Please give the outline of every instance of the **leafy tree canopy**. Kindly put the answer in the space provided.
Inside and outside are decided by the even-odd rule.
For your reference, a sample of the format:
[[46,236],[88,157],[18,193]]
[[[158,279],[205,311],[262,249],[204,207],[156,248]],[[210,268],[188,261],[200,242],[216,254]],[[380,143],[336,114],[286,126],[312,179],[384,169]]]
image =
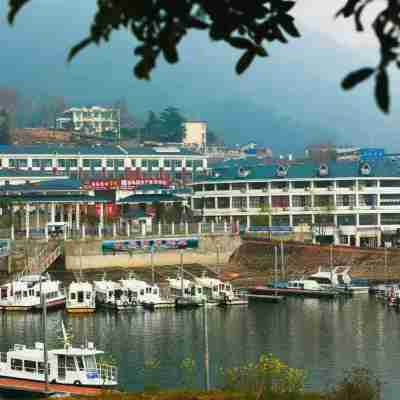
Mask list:
[[[221,41],[243,51],[236,65],[236,71],[239,75],[246,70],[256,57],[267,57],[267,45],[272,42],[287,43],[289,37],[299,37],[300,33],[296,27],[294,18],[290,13],[296,2],[289,0],[134,0],[97,0],[97,9],[88,36],[72,48],[69,55],[69,60],[90,44],[98,45],[109,40],[113,31],[120,29],[128,29],[138,43],[134,52],[140,59],[133,69],[138,79],[148,79],[161,54],[170,64],[179,61],[178,46],[183,37],[193,30],[206,30],[212,40]],[[400,68],[400,2],[396,0],[343,0],[343,6],[337,13],[338,17],[350,18],[354,19],[355,29],[360,32],[364,30],[363,17],[365,12],[378,4],[380,8],[371,25],[380,43],[380,62],[375,66],[360,69],[348,75],[342,83],[343,89],[349,89],[371,77],[375,78],[375,95],[377,103],[382,111],[389,112],[390,105],[388,69],[392,64]],[[9,9],[8,20],[13,23],[17,14],[30,0],[8,0]]]

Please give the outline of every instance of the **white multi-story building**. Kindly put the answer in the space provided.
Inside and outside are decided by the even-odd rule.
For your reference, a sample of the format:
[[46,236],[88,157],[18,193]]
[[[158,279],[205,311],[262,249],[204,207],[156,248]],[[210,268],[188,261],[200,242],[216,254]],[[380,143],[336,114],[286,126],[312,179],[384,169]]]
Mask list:
[[141,147],[128,147],[105,145],[82,146],[74,145],[5,145],[0,147],[0,169],[13,169],[21,171],[46,171],[58,174],[65,173],[72,176],[76,175],[114,177],[123,175],[131,171],[139,171],[145,175],[158,174],[162,171],[169,175],[174,176],[181,174],[192,174],[201,172],[207,169],[207,160],[204,155],[191,151],[174,147],[155,147],[151,148]]
[[400,162],[390,159],[383,159],[370,162],[332,162],[325,164],[318,164],[307,162],[288,165],[280,164],[275,165],[237,166],[215,170],[211,175],[197,178],[193,184],[192,207],[197,215],[209,221],[222,222],[238,222],[248,227],[265,224],[272,230],[276,227],[284,227],[297,233],[301,232],[315,242],[372,247],[390,243],[397,244],[400,230]]
[[56,121],[56,125],[57,129],[71,129],[75,131],[97,134],[106,132],[110,132],[119,135],[120,129],[120,111],[117,109],[94,106],[90,108],[71,108],[64,111],[60,117]]
[[207,142],[206,138],[207,134],[207,123],[203,122],[191,121],[187,121],[183,123],[183,145],[187,147],[193,147],[205,149]]

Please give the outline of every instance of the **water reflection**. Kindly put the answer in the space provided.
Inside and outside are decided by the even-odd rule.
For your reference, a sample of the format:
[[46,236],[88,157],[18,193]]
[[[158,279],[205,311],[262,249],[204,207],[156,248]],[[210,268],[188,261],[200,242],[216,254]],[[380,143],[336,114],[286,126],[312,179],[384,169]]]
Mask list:
[[[307,369],[310,386],[322,388],[338,379],[344,370],[356,366],[369,366],[385,383],[385,399],[394,400],[396,391],[400,390],[400,378],[397,373],[400,358],[399,347],[400,314],[389,310],[367,295],[358,298],[336,301],[320,301],[316,299],[290,299],[280,304],[251,304],[248,308],[242,307],[224,309],[214,308],[208,309],[209,341],[212,385],[221,384],[221,378],[218,374],[219,367],[229,367],[256,360],[263,353],[273,353],[292,366]],[[198,368],[197,374],[198,384],[202,382],[203,319],[202,310],[186,311],[162,310],[154,312],[137,310],[126,313],[100,312],[83,317],[66,315],[61,311],[49,313],[48,320],[50,347],[60,344],[60,321],[63,317],[67,327],[72,331],[75,343],[94,341],[98,347],[113,355],[120,367],[120,380],[122,388],[130,390],[141,390],[144,385],[152,385],[156,382],[163,387],[179,386],[182,381],[181,361],[186,358],[194,359]],[[2,313],[0,317],[0,351],[5,351],[12,343],[23,343],[31,345],[41,339],[41,319],[38,313]],[[160,367],[151,371],[144,366],[148,360],[159,360]]]

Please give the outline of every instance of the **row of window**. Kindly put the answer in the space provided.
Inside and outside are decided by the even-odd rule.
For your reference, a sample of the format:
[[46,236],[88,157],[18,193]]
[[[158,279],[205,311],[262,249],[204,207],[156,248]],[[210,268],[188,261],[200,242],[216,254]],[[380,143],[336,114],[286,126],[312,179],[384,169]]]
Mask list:
[[[340,188],[355,189],[357,183],[353,180],[327,181],[320,181],[317,180],[313,181],[295,181],[291,182],[287,181],[258,182],[240,183],[198,184],[193,186],[194,192],[209,191],[220,191],[243,190],[255,190],[282,189],[304,189],[311,188],[311,184],[315,189],[324,188],[334,188],[336,182],[336,188]],[[379,185],[377,180],[358,180],[358,189],[369,188],[375,188]],[[400,187],[400,180],[385,180],[383,179],[379,181],[382,188]]]
[[[43,362],[39,362],[28,360],[24,360],[15,358],[11,358],[11,368],[12,370],[29,372],[30,373],[35,373],[44,374],[44,364]],[[50,364],[48,367],[49,373],[50,371]]]
[[[235,196],[233,197],[214,197],[194,198],[194,208],[197,209],[207,208],[211,209],[248,208],[260,208],[269,206],[269,196],[250,196],[247,203],[247,196]],[[356,207],[356,195],[336,195],[336,203],[334,195],[314,195],[314,207]],[[312,207],[312,197],[304,195],[293,195],[291,205],[289,196],[271,196],[271,204],[272,208],[286,208],[293,207],[297,208]],[[380,206],[395,206],[400,205],[400,194],[382,194],[380,198]],[[359,207],[372,207],[378,204],[377,195],[373,194],[363,194],[359,196]]]
[[[32,168],[51,168],[55,166],[68,169],[78,167],[78,159],[58,159],[56,165],[52,159],[32,159]],[[130,163],[132,167],[140,167],[150,169],[156,169],[160,167],[160,160],[156,159],[143,159],[141,160],[131,159]],[[28,159],[9,159],[9,168],[28,168]],[[101,159],[83,159],[83,168],[101,168],[103,164]],[[106,159],[106,168],[124,168],[125,164],[125,159]],[[165,168],[170,168],[174,169],[183,167],[183,160],[164,160],[163,164]],[[186,160],[185,164],[187,168],[203,168],[203,160]],[[2,166],[0,158],[0,166]]]

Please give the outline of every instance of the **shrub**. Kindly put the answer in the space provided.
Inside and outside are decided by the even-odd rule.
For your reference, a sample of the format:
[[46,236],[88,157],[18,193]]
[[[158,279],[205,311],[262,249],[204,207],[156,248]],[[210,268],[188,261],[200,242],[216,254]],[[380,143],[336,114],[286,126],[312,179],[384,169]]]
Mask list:
[[367,368],[353,368],[352,370],[346,371],[346,375],[341,382],[338,383],[334,389],[327,393],[328,400],[381,400],[381,383]]
[[258,399],[266,398],[271,399],[276,398],[295,399],[302,398],[304,392],[305,374],[303,370],[291,368],[280,360],[272,355],[261,355],[259,359],[256,363],[250,363],[244,366],[221,370],[225,381],[225,389],[234,391],[254,393]]

